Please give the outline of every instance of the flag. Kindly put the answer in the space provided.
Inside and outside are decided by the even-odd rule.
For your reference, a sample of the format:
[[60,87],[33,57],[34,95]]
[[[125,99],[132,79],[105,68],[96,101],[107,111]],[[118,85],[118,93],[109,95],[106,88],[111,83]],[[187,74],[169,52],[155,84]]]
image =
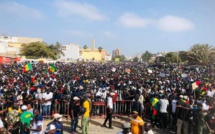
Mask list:
[[56,66],[55,68],[54,64],[52,64],[48,67],[48,71],[53,73],[54,72],[56,71]]
[[26,72],[30,70],[32,71],[33,69],[31,63],[29,63],[25,65],[23,69],[23,72]]

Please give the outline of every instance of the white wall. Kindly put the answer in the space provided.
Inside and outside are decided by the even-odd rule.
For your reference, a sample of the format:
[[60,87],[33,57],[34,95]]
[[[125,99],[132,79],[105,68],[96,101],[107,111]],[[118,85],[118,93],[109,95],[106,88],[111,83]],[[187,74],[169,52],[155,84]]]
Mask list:
[[64,57],[62,54],[61,57],[60,59],[69,60],[75,60],[79,59],[80,55],[79,57],[79,46],[74,44],[71,44],[67,45],[63,45],[62,47],[63,49],[62,50],[64,53]]
[[0,53],[6,53],[7,52],[8,44],[9,43],[1,42],[0,43]]

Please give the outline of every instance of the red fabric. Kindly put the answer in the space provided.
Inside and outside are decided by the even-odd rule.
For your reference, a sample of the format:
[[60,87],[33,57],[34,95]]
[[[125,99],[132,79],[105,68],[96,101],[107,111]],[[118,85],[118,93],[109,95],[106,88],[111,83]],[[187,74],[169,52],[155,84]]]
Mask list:
[[113,97],[113,102],[115,105],[118,95],[116,92],[115,95]]
[[197,79],[196,83],[199,87],[201,84],[202,83],[198,80]]

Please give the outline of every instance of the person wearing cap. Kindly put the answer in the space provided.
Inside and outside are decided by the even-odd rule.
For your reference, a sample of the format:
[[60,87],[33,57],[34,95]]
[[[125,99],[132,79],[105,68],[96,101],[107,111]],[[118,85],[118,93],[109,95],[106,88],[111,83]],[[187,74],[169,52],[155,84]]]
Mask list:
[[102,126],[103,127],[107,127],[106,124],[108,120],[109,122],[109,128],[112,129],[113,129],[112,124],[112,114],[113,110],[112,112],[113,108],[113,100],[112,99],[115,94],[115,93],[112,92],[108,94],[107,101],[107,107],[106,105],[107,109],[107,115],[105,120]]
[[46,131],[46,134],[48,134],[49,130],[48,128],[50,128],[50,125],[54,125],[56,129],[55,133],[53,134],[63,134],[63,126],[62,119],[62,115],[61,115],[57,113],[53,115],[54,120],[49,123],[48,123]]
[[80,107],[78,103],[80,99],[76,96],[75,97],[74,96],[72,100],[71,98],[69,112],[71,120],[71,134],[75,133],[73,132],[78,132],[76,130],[78,123],[78,119]]
[[146,133],[144,134],[154,134],[154,133],[151,128],[151,123],[145,123],[144,128]]
[[20,120],[21,122],[24,126],[25,127],[24,134],[30,134],[30,130],[29,129],[32,117],[33,119],[34,117],[34,116],[31,112],[27,111],[27,107],[28,106],[24,105],[21,107],[22,113],[20,116]]
[[56,130],[56,129],[55,125],[51,124],[48,128],[47,126],[47,134],[55,134]]
[[138,112],[137,111],[133,111],[132,117],[133,117],[132,121],[131,122],[131,130],[132,134],[143,134],[144,132],[144,123],[145,123],[141,117],[139,115],[138,117]]
[[118,134],[132,134],[130,130],[131,126],[131,124],[127,122],[126,122],[122,124],[122,127],[123,131],[121,132],[116,133]]

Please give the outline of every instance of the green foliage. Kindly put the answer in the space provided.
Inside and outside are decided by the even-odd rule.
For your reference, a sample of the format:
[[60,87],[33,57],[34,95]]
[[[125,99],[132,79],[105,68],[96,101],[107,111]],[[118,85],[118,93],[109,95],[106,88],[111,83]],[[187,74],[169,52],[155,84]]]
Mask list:
[[170,52],[166,54],[165,57],[165,62],[168,63],[177,63],[181,62],[181,61],[180,57],[179,57],[177,52]]
[[141,57],[143,61],[148,62],[152,56],[152,53],[148,52],[150,51],[145,51],[142,55]]
[[103,48],[101,47],[99,47],[98,50],[100,53],[102,52]]
[[115,60],[115,58],[119,58],[120,63],[121,62],[125,61],[125,59],[126,59],[124,55],[120,55],[113,57],[112,61],[113,60]]
[[87,49],[88,48],[87,45],[83,45],[85,46],[82,48]]
[[196,44],[192,46],[188,52],[188,56],[187,57],[189,63],[192,64],[205,64],[203,65],[207,64],[212,63],[215,61],[215,48],[213,46],[206,44]]
[[133,62],[138,62],[139,61],[138,57],[134,57],[136,58],[133,58]]
[[24,44],[23,44],[20,50],[20,55],[25,56],[28,58],[46,58],[57,59],[57,57],[59,54],[63,54],[64,53],[60,50],[60,46],[61,46],[57,41],[56,45],[52,45],[48,46],[46,43],[40,42],[32,42],[34,43]]

